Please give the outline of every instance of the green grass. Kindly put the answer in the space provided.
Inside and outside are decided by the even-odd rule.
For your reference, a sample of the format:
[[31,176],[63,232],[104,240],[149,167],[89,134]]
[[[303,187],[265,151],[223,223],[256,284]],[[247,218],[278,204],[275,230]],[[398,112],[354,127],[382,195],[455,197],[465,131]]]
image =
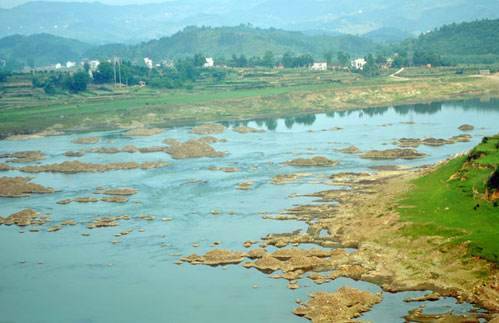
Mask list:
[[[494,262],[499,262],[499,207],[491,201],[486,200],[484,193],[487,182],[493,172],[499,165],[499,135],[489,138],[487,143],[480,144],[466,156],[456,158],[442,165],[432,172],[413,181],[413,188],[400,200],[401,205],[408,206],[399,209],[402,220],[412,222],[404,230],[405,234],[416,237],[421,236],[439,236],[450,238],[453,243],[461,243],[469,240],[470,251],[472,255],[479,256]],[[469,156],[481,156],[476,159],[469,160]]]
[[66,130],[88,130],[111,129],[137,121],[150,126],[172,126],[212,121],[244,120],[259,118],[272,118],[329,111],[380,106],[471,98],[485,94],[491,97],[499,97],[499,88],[494,81],[451,74],[445,78],[439,77],[401,81],[385,76],[394,71],[386,70],[382,76],[374,78],[365,78],[358,74],[341,71],[312,72],[305,69],[233,69],[226,80],[217,82],[206,78],[196,82],[192,90],[180,89],[175,90],[131,87],[114,89],[110,86],[92,86],[88,92],[76,95],[62,94],[47,96],[39,89],[32,89],[28,75],[18,75],[0,88],[0,138],[13,134],[35,132],[57,125]]

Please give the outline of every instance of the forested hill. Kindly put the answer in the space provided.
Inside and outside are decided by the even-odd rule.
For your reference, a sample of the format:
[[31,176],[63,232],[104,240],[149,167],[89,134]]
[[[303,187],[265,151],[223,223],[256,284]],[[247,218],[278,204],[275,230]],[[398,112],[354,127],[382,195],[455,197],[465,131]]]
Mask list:
[[435,52],[445,57],[464,56],[480,58],[479,56],[499,55],[499,19],[494,20],[485,20],[456,24],[446,25],[432,32],[420,36],[417,41],[416,46],[419,49]]
[[9,65],[17,68],[24,66],[40,66],[57,63],[63,63],[69,60],[79,60],[82,56],[91,46],[85,43],[76,40],[54,36],[49,34],[35,34],[37,35],[26,36],[16,35],[10,36],[0,39],[0,60],[5,61]]
[[209,56],[230,58],[233,54],[250,56],[263,56],[266,51],[271,51],[278,56],[290,51],[296,54],[309,54],[317,58],[321,59],[327,51],[335,54],[339,51],[343,51],[353,55],[363,55],[375,51],[377,45],[369,39],[350,35],[309,35],[299,32],[286,31],[272,28],[268,29],[255,28],[247,25],[243,25],[235,27],[188,27],[174,35],[132,46],[114,45],[106,45],[94,48],[88,54],[95,57],[108,57],[114,55],[136,60],[147,56],[156,60],[160,59],[193,55],[199,53]]

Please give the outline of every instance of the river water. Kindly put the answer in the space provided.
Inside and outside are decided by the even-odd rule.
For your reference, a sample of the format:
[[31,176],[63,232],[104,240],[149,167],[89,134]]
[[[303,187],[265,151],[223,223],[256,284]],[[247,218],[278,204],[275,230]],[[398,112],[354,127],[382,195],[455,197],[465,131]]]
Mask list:
[[[332,291],[345,285],[375,292],[381,290],[375,285],[341,278],[325,285],[316,285],[306,278],[300,281],[302,288],[292,291],[287,288],[287,281],[272,279],[255,270],[234,266],[212,268],[205,266],[176,265],[179,256],[209,251],[212,241],[221,241],[220,249],[243,250],[242,241],[257,240],[269,233],[282,233],[307,228],[304,223],[293,221],[275,221],[262,219],[262,214],[275,214],[291,206],[311,202],[306,198],[293,196],[332,188],[319,183],[322,177],[333,173],[348,171],[370,171],[369,166],[384,165],[417,166],[434,163],[473,147],[482,137],[499,132],[499,102],[467,101],[359,110],[244,122],[249,126],[264,130],[260,133],[240,134],[230,130],[238,123],[224,123],[229,128],[217,137],[228,141],[212,144],[216,149],[228,153],[225,158],[174,160],[164,153],[136,154],[86,154],[78,160],[99,163],[133,161],[169,161],[170,167],[148,170],[127,170],[88,174],[66,174],[42,173],[34,175],[33,182],[55,188],[58,192],[22,198],[0,198],[0,215],[5,216],[28,207],[50,216],[55,223],[71,218],[81,223],[51,234],[44,229],[37,233],[14,226],[0,226],[0,322],[86,323],[133,322],[302,322],[307,321],[292,314],[297,297],[305,301],[310,292],[320,290]],[[22,141],[0,141],[0,153],[41,149],[48,157],[39,163],[56,163],[75,158],[64,157],[64,152],[94,147],[120,147],[131,144],[141,147],[158,146],[166,138],[182,140],[199,137],[190,133],[190,126],[164,130],[160,135],[129,138],[121,131],[74,134]],[[353,144],[362,150],[395,148],[393,141],[402,137],[425,137],[446,138],[463,133],[456,128],[464,123],[475,125],[470,142],[434,147],[421,146],[418,150],[428,154],[426,158],[409,161],[373,161],[334,151]],[[383,301],[362,317],[375,322],[403,322],[402,316],[422,303],[403,303],[404,297],[420,295],[424,292],[384,293]],[[125,204],[97,203],[58,205],[57,200],[92,195],[99,186],[132,187],[140,191]],[[286,160],[318,155],[338,160],[339,164],[333,168],[296,168],[282,165]],[[133,216],[116,227],[88,230],[85,225],[95,217],[124,214]],[[452,310],[458,313],[470,311],[472,304],[458,304],[450,297],[427,304],[426,312],[441,312]],[[312,176],[287,185],[273,185],[270,181],[276,174],[307,172]],[[99,143],[87,146],[71,143],[74,138],[96,136],[102,138]],[[229,173],[208,170],[210,166],[239,167],[241,172]],[[247,191],[236,190],[237,183],[255,181],[253,188]],[[118,238],[113,235],[129,228],[135,229],[129,236]],[[137,217],[141,214],[155,215],[156,221],[146,221]],[[27,176],[19,171],[7,171],[0,176]],[[165,217],[171,217],[172,221],[160,221]]]

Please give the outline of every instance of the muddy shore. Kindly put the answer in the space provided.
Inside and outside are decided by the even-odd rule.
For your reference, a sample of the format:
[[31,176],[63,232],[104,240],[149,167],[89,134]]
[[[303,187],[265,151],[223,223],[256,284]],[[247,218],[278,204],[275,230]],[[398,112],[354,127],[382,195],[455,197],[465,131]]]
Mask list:
[[[495,264],[469,255],[466,244],[456,245],[440,237],[430,236],[415,239],[404,235],[401,230],[408,224],[401,221],[397,209],[405,207],[398,202],[401,196],[410,189],[412,179],[432,170],[433,166],[419,169],[382,171],[376,174],[359,173],[339,174],[330,176],[331,185],[348,185],[352,190],[333,190],[319,192],[311,195],[318,198],[319,204],[298,206],[283,212],[278,220],[301,220],[308,224],[308,231],[268,235],[246,253],[234,251],[219,251],[202,256],[194,255],[181,258],[182,262],[198,265],[222,266],[229,264],[238,264],[246,268],[254,268],[276,279],[287,279],[289,289],[300,288],[297,280],[306,276],[319,285],[341,277],[373,283],[381,287],[384,292],[421,291],[433,291],[441,297],[455,297],[458,301],[473,303],[490,312],[483,317],[487,319],[497,318],[499,310],[499,273]],[[318,310],[305,304],[295,311],[296,315],[305,316],[315,322],[312,312]],[[299,248],[306,243],[333,249],[329,253]],[[371,299],[364,304],[355,303],[366,310],[375,302]],[[324,295],[328,301],[338,299],[334,294]],[[277,251],[268,251],[268,246],[278,247]],[[355,252],[346,252],[346,248],[355,248]],[[319,321],[329,320],[322,314]],[[336,313],[331,313],[330,319],[334,321]],[[471,313],[467,319],[477,319]],[[339,303],[328,305],[345,306]],[[332,206],[331,201],[340,203]],[[287,246],[294,246],[289,249],[282,249]],[[416,312],[407,314],[414,316]]]

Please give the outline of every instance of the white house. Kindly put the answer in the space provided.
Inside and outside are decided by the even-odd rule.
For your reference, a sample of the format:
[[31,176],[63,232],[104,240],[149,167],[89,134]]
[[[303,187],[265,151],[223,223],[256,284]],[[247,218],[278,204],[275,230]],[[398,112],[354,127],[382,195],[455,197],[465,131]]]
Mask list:
[[206,68],[214,67],[214,59],[211,57],[206,57],[205,60],[206,61],[204,65],[202,66]]
[[145,57],[144,60],[144,64],[150,69],[154,68],[153,67],[153,63],[152,59],[151,59],[147,57]]
[[62,67],[63,66],[59,63],[58,63],[56,64],[55,65],[55,69],[61,69]]
[[96,60],[90,60],[89,62],[88,60],[89,68],[89,69],[91,72],[95,72],[100,64],[100,61]]
[[68,69],[72,68],[76,66],[76,63],[75,62],[67,61],[66,64],[66,68]]
[[326,71],[328,69],[328,65],[327,62],[316,62],[311,66],[311,70],[316,71]]
[[366,61],[364,58],[357,58],[351,62],[351,64],[354,69],[363,70],[363,69],[367,62]]

